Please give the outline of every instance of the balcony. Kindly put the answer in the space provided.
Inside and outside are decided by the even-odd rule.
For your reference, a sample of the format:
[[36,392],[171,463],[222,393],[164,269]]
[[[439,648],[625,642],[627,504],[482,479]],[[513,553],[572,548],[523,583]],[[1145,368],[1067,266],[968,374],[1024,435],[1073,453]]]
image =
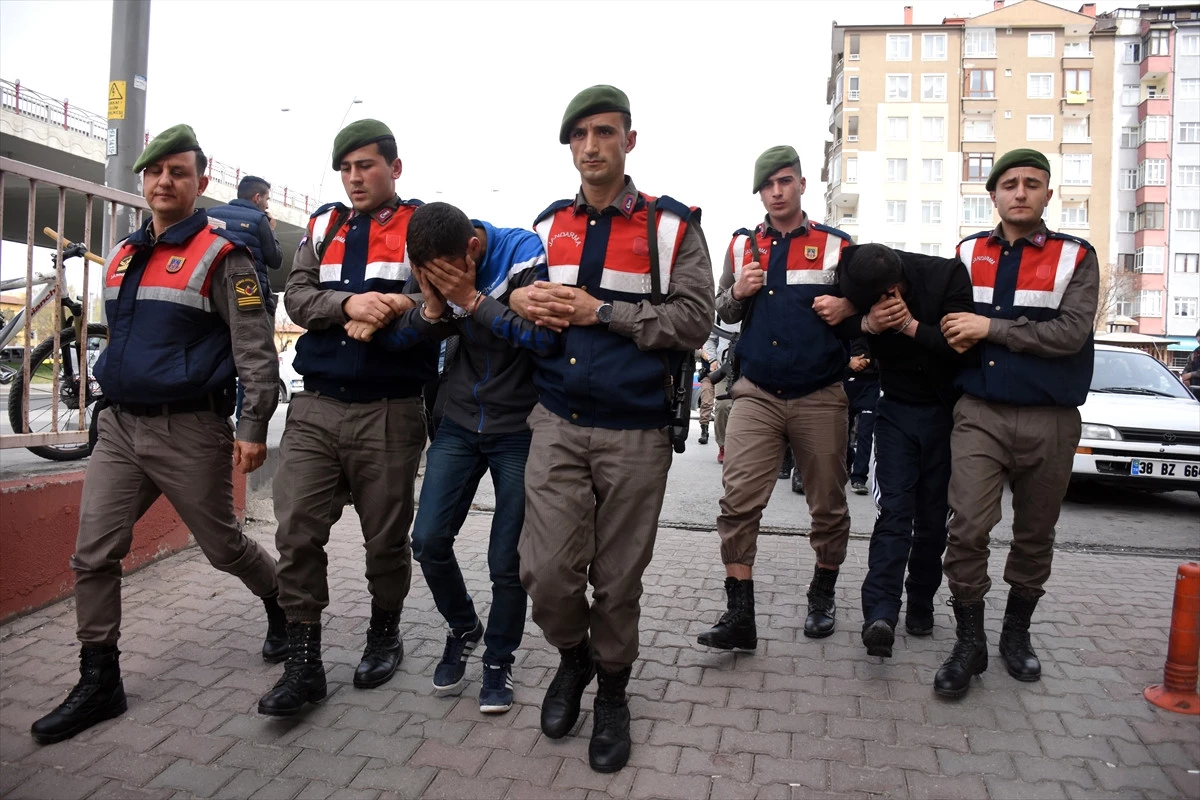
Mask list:
[[857,89],[847,90],[847,100],[857,102],[860,98],[860,90]]
[[857,207],[859,199],[858,184],[852,180],[828,185],[826,196],[827,203],[844,210],[849,209],[852,216]]
[[1060,109],[1063,116],[1069,118],[1080,118],[1090,116],[1093,100],[1088,91],[1076,90],[1068,90],[1065,97],[1060,102]]
[[1140,102],[1138,108],[1138,120],[1143,120],[1148,116],[1169,116],[1172,112],[1171,99],[1164,95],[1157,95],[1152,97],[1147,97]]
[[964,95],[961,102],[962,112],[968,115],[994,115],[996,108],[996,100],[994,92],[978,92],[972,95]]
[[1149,55],[1144,57],[1140,64],[1139,72],[1142,82],[1164,78],[1170,75],[1172,71],[1172,61],[1170,55]]

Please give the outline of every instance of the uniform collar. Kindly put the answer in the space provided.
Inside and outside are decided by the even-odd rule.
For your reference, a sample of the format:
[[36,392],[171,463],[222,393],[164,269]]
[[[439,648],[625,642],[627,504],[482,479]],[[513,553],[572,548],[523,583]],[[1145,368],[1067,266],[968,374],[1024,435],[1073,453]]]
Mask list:
[[[1044,247],[1049,237],[1050,231],[1043,221],[1035,231],[1028,235],[1020,238],[1039,248]],[[996,228],[989,234],[988,239],[989,243],[996,241],[1002,242],[1006,242],[1003,236],[1002,227],[998,224]]]
[[771,225],[769,214],[765,215],[763,223],[760,225],[760,229],[768,235],[777,235],[785,238],[789,238],[808,235],[810,221],[806,212],[802,212],[803,216],[801,224],[794,229],[788,232],[780,232]]
[[588,203],[581,188],[577,194],[573,204],[574,212],[578,214],[589,210],[602,215],[611,215],[619,213],[628,219],[644,202],[629,175],[624,177],[625,184],[624,188],[610,204],[603,209],[594,209]]
[[190,216],[170,226],[163,233],[156,235],[151,231],[152,223],[152,217],[146,221],[140,229],[129,236],[128,243],[135,246],[153,246],[159,243],[174,244],[182,244],[208,225],[208,218],[206,212],[202,209],[196,209]]
[[248,200],[240,198],[235,198],[229,202],[229,205],[236,206],[249,209],[263,213],[255,204]]
[[387,224],[395,215],[396,210],[403,202],[398,195],[394,195],[392,199],[382,204],[374,210],[366,214],[378,224],[383,225]]

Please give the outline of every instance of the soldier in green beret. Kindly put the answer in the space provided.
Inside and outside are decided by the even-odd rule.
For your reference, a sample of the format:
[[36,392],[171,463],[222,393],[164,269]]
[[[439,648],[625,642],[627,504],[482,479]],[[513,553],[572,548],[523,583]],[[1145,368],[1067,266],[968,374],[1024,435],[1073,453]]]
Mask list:
[[[98,410],[98,439],[90,458],[80,503],[80,522],[74,556],[77,637],[81,643],[81,678],[63,703],[32,725],[32,736],[42,745],[67,739],[102,721],[125,713],[127,706],[119,665],[122,559],[129,551],[135,524],[159,496],[166,496],[212,565],[239,578],[265,605],[269,629],[261,652],[265,661],[281,661],[286,653],[284,616],[277,602],[276,564],[268,551],[241,532],[234,510],[231,466],[246,474],[265,462],[267,426],[277,404],[278,371],[273,319],[266,313],[252,255],[195,205],[207,186],[206,159],[191,127],[177,124],[153,138],[136,162],[150,214],[144,224],[111,251],[105,271],[105,296],[110,338],[95,368],[108,407]],[[245,384],[245,405],[235,433],[228,419],[234,408],[235,375]]]
[[979,357],[961,371],[957,382],[965,393],[955,406],[949,500],[952,511],[943,568],[949,584],[957,626],[957,643],[935,677],[935,694],[956,698],[968,692],[972,676],[987,669],[988,656],[984,622],[984,599],[991,586],[988,571],[990,531],[1000,519],[1003,487],[1010,484],[1013,492],[1013,538],[1003,577],[1010,586],[998,648],[1009,675],[1020,681],[1038,681],[1042,668],[1029,639],[1031,618],[1050,575],[1056,524],[1068,485],[1082,425],[1078,407],[1085,401],[1092,376],[1094,319],[1098,301],[1099,272],[1095,251],[1084,238],[1049,230],[1042,218],[1052,197],[1050,161],[1041,151],[1019,148],[997,158],[986,184],[1001,221],[995,229],[971,235],[958,244],[958,256],[972,277],[975,311],[947,314],[941,326],[947,342],[961,353],[975,347]]

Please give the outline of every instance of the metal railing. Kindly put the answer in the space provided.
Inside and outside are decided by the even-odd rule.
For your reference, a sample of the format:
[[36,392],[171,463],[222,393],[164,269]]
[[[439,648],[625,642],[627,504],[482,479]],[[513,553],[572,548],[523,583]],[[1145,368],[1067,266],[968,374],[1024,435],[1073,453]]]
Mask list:
[[[21,283],[25,288],[23,329],[25,344],[20,373],[21,385],[18,393],[15,379],[8,386],[5,420],[12,422],[13,432],[0,432],[0,449],[22,447],[65,448],[75,445],[86,448],[88,440],[89,399],[92,393],[94,359],[89,351],[88,313],[91,302],[90,272],[85,259],[82,271],[81,310],[75,313],[77,351],[62,352],[62,336],[71,329],[61,330],[61,303],[67,289],[63,261],[64,239],[78,242],[105,255],[115,246],[119,215],[132,211],[140,223],[141,212],[148,207],[142,197],[0,156],[0,229],[4,224],[6,211],[4,197],[24,183],[27,189],[25,277]],[[59,235],[56,247],[55,272],[42,280],[49,284],[50,294],[35,296],[33,289],[40,282],[34,270],[39,190],[57,193],[55,230]],[[48,368],[31,375],[31,359],[35,352],[34,316],[37,312],[54,316],[50,339],[54,343],[48,355]],[[110,241],[100,243],[91,223],[97,202],[110,222]],[[70,377],[71,370],[64,370],[67,353],[78,367],[75,387],[63,386],[64,375]],[[68,203],[77,215],[82,201],[83,214],[79,230],[67,230]],[[38,412],[38,426],[30,426],[31,410]],[[31,390],[36,391],[38,409],[31,408]],[[44,413],[48,404],[49,423],[43,428]],[[65,415],[73,418],[65,425],[60,425]],[[64,402],[74,397],[74,408]],[[44,384],[33,390],[33,383]],[[12,412],[16,402],[18,413]]]
[[[107,141],[108,120],[100,114],[70,106],[69,101],[52,98],[22,86],[20,81],[12,82],[0,79],[0,104],[5,110],[101,141]],[[273,185],[271,191],[272,202],[310,214],[320,205],[316,198],[311,197],[307,194],[291,191],[287,185],[281,186]],[[208,172],[210,180],[236,188],[242,176],[252,173],[210,158]],[[151,138],[148,131],[145,136],[146,143]]]

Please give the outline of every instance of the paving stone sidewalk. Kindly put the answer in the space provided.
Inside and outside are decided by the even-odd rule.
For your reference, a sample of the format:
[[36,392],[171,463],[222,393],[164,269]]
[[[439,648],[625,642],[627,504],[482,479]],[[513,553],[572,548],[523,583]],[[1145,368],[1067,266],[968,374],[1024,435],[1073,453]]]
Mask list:
[[[631,765],[613,776],[594,773],[586,766],[590,710],[574,736],[552,742],[538,731],[538,706],[557,659],[531,622],[515,667],[516,706],[504,716],[478,712],[479,661],[470,662],[467,691],[459,698],[432,697],[430,680],[446,634],[418,569],[401,625],[407,654],[394,680],[379,689],[362,691],[351,686],[369,616],[357,519],[349,508],[329,545],[331,604],[325,628],[325,661],[331,685],[328,700],[291,721],[260,717],[256,701],[281,673],[258,656],[265,623],[260,604],[235,580],[213,570],[195,547],[135,573],[126,580],[121,660],[130,711],[63,743],[39,748],[28,735],[30,723],[61,700],[78,675],[73,601],[62,602],[0,628],[0,797],[9,798],[664,798],[1200,798],[1200,721],[1151,708],[1140,696],[1145,685],[1162,681],[1176,560],[1061,552],[1032,632],[1045,669],[1041,683],[1021,684],[1007,676],[995,653],[1004,595],[1000,574],[1006,549],[994,549],[988,620],[992,665],[961,702],[945,702],[932,696],[932,676],[954,640],[950,609],[940,605],[932,640],[899,635],[894,659],[867,658],[860,642],[859,588],[866,568],[866,542],[853,540],[838,588],[839,631],[823,641],[801,635],[812,552],[802,536],[768,536],[760,540],[756,585],[760,646],[755,656],[699,650],[694,637],[714,622],[724,605],[715,533],[661,528],[643,599],[641,655],[630,684],[634,747]],[[487,604],[486,540],[490,514],[472,514],[460,538],[460,558],[476,599]],[[274,528],[261,524],[252,533],[270,547]]]

